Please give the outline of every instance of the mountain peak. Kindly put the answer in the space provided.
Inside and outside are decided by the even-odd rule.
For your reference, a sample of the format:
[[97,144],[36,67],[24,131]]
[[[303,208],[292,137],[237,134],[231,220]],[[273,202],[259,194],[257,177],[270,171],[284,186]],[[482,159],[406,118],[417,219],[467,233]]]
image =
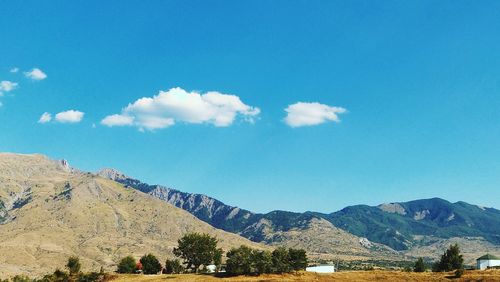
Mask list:
[[120,171],[113,168],[103,168],[96,173],[97,175],[107,179],[114,180],[121,180],[131,178],[129,177]]

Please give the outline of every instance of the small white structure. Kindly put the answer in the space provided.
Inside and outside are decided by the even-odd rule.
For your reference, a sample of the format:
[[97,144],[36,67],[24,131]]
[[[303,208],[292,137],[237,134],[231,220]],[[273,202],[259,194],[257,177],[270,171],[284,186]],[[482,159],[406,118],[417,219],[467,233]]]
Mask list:
[[487,254],[477,259],[477,267],[475,267],[479,270],[484,270],[488,268],[488,267],[499,266],[500,266],[500,258],[497,257],[490,254]]
[[208,273],[215,273],[217,268],[215,265],[211,264],[212,265],[207,265],[206,268]]
[[320,265],[316,266],[306,267],[306,271],[308,272],[323,273],[333,273],[335,272],[335,268],[334,265]]

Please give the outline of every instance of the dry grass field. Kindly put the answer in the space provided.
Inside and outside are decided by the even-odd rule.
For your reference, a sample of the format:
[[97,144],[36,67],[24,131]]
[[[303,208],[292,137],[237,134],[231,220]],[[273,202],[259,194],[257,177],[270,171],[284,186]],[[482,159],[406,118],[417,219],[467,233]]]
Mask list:
[[486,271],[466,271],[462,277],[457,279],[452,277],[454,273],[411,273],[392,271],[354,271],[340,272],[332,274],[315,274],[302,272],[295,274],[273,275],[263,275],[254,277],[248,276],[242,276],[227,278],[218,278],[208,275],[193,275],[189,274],[175,275],[154,275],[150,276],[140,275],[118,275],[112,282],[157,282],[161,281],[166,282],[218,282],[228,281],[233,282],[279,282],[312,281],[320,282],[335,281],[358,281],[362,282],[383,281],[413,281],[417,282],[438,281],[450,281],[454,282],[467,281],[481,281],[485,282],[494,281],[500,281],[500,270],[490,270]]

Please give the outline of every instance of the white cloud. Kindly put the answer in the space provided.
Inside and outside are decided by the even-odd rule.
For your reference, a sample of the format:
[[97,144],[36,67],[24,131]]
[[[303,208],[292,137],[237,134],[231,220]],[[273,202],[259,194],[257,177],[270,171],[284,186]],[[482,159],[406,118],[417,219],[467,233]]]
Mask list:
[[0,84],[0,91],[8,92],[13,90],[17,88],[18,84],[18,83],[13,82],[9,81],[1,81]]
[[115,114],[105,117],[101,122],[101,124],[111,127],[114,126],[122,126],[133,125],[133,121],[134,119],[133,117],[119,114]]
[[44,112],[41,116],[38,121],[38,123],[43,123],[41,124],[49,122],[52,120],[52,115],[50,113],[46,112]]
[[19,68],[15,67],[10,69],[10,73],[15,73],[19,72]]
[[285,110],[288,113],[285,119],[285,123],[290,126],[293,127],[309,126],[321,124],[329,121],[340,122],[339,116],[338,115],[346,112],[346,109],[339,107],[334,107],[319,103],[315,102],[311,103],[299,102],[288,106]]
[[72,110],[68,110],[68,111],[61,112],[56,114],[55,116],[55,120],[61,123],[77,123],[81,121],[83,119],[84,113],[79,111]]
[[142,130],[146,129],[151,130],[169,127],[178,122],[192,123],[196,124],[207,123],[212,124],[218,127],[225,127],[231,125],[237,116],[241,116],[247,121],[252,121],[260,112],[259,108],[249,106],[243,103],[238,96],[219,93],[220,92],[212,91],[202,94],[195,92],[188,92],[181,88],[173,88],[167,91],[160,91],[158,95],[151,97],[147,97],[141,98],[123,108],[120,114],[116,114],[105,117],[101,122],[103,125],[112,126],[135,126]]
[[25,76],[33,80],[42,80],[46,78],[47,78],[47,76],[43,71],[38,68],[33,68],[32,70],[28,72],[24,72]]

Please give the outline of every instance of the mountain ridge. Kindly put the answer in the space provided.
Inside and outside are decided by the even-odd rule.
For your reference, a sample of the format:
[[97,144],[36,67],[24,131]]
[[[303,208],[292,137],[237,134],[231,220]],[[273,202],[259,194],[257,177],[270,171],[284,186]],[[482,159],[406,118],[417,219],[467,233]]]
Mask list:
[[[218,228],[241,235],[253,241],[272,245],[276,243],[277,237],[271,234],[283,234],[290,231],[297,232],[306,232],[312,221],[324,220],[330,223],[333,227],[359,237],[359,241],[367,242],[372,245],[378,244],[379,249],[386,247],[385,251],[390,252],[394,249],[403,253],[415,253],[415,248],[425,247],[442,242],[447,242],[456,238],[479,238],[475,241],[483,245],[494,246],[500,245],[500,222],[500,211],[494,208],[486,208],[460,201],[453,203],[440,198],[421,199],[404,202],[383,203],[376,206],[362,205],[348,206],[338,211],[330,213],[324,213],[309,211],[301,213],[277,210],[266,213],[256,213],[225,204],[217,199],[201,194],[193,194],[159,185],[150,185],[120,173],[122,178],[115,181],[143,191],[149,191],[150,195],[157,197],[190,212],[202,220]],[[328,244],[324,244],[324,250],[328,249]]]
[[0,198],[3,220],[0,224],[0,275],[26,274],[37,275],[54,271],[56,267],[61,267],[70,255],[79,255],[85,270],[98,270],[101,266],[110,271],[115,270],[118,260],[128,255],[132,255],[137,258],[149,252],[153,253],[163,260],[174,257],[172,251],[180,237],[189,232],[201,232],[210,234],[219,238],[219,246],[226,250],[244,244],[260,249],[270,248],[248,240],[236,234],[217,229],[184,210],[135,189],[130,189],[117,182],[70,168],[66,162],[52,160],[42,155],[21,155],[0,153]]

